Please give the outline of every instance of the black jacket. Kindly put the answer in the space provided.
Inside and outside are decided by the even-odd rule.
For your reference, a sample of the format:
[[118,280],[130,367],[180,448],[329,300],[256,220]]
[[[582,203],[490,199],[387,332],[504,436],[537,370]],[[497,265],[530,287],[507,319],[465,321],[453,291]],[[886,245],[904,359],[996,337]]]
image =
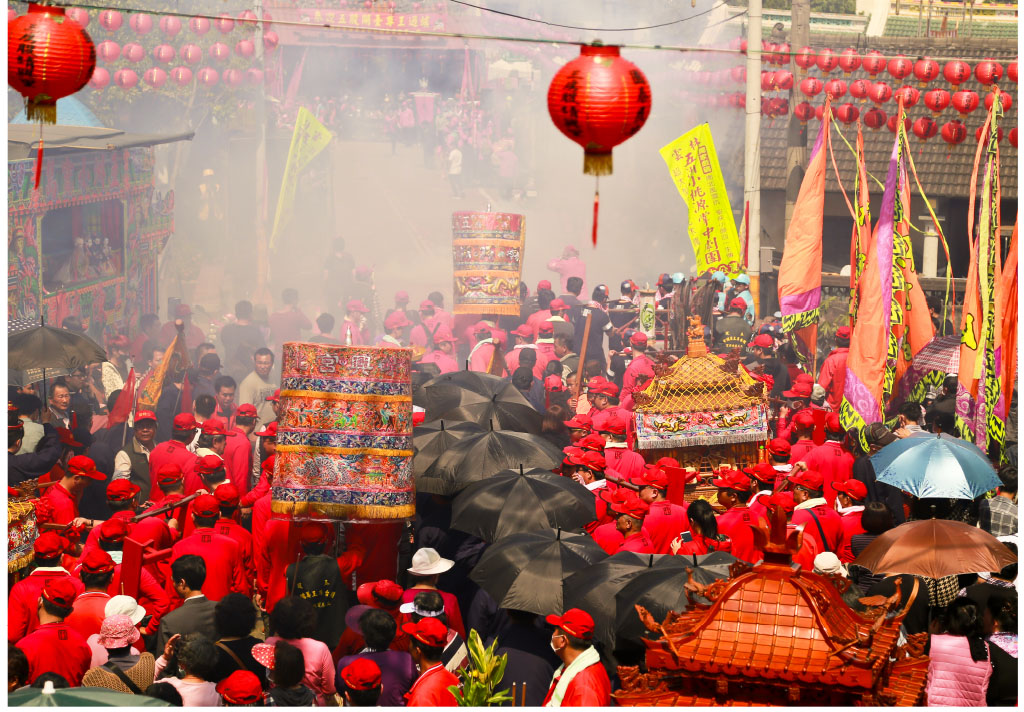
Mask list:
[[18,455],[9,452],[8,463],[8,485],[15,486],[29,479],[35,479],[50,471],[58,461],[62,453],[62,446],[57,432],[53,425],[44,422],[44,435],[37,444],[35,452]]

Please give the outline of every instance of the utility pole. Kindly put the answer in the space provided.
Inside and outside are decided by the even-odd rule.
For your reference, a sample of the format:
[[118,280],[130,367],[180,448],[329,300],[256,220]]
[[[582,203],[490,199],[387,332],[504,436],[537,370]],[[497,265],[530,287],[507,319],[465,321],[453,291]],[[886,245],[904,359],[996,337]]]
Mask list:
[[751,280],[750,288],[755,301],[755,314],[760,317],[760,161],[761,148],[760,133],[761,110],[762,22],[762,0],[749,0],[748,5],[746,100],[745,150],[744,163],[744,207],[749,206],[749,215],[747,226],[749,236],[747,272]]
[[800,99],[798,89],[800,81],[798,69],[793,58],[799,49],[810,44],[809,39],[810,0],[793,0],[791,14],[790,46],[794,54],[790,57],[789,67],[794,77],[793,87],[790,92],[790,111],[787,140],[786,169],[787,181],[786,186],[785,229],[783,234],[787,234],[792,215],[806,169],[807,161],[807,141],[806,128],[801,125],[792,109]]

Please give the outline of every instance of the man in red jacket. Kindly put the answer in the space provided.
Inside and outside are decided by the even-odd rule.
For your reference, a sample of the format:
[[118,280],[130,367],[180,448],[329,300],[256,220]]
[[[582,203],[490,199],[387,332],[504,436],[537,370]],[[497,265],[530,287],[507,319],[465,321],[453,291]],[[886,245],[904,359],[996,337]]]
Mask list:
[[543,704],[552,707],[606,707],[611,705],[611,682],[592,643],[595,624],[591,616],[583,610],[575,608],[568,610],[563,616],[547,615],[546,622],[556,627],[551,636],[551,647],[563,663],[556,669]]
[[213,526],[216,532],[233,540],[238,544],[246,589],[240,592],[248,596],[252,594],[252,584],[256,577],[253,553],[253,540],[252,535],[236,521],[239,504],[239,493],[234,484],[230,482],[224,482],[216,487],[214,494],[220,508],[220,517]]
[[26,654],[29,666],[29,683],[33,682],[41,675],[48,672],[59,674],[73,687],[80,686],[83,675],[90,667],[92,655],[91,650],[83,637],[63,620],[72,612],[73,602],[78,592],[69,579],[59,577],[47,581],[37,600],[38,628],[18,642],[17,646]]
[[251,404],[244,404],[239,406],[235,414],[235,426],[229,430],[223,457],[228,478],[241,494],[247,493],[250,488],[250,478],[253,467],[253,447],[249,439],[250,434],[254,431],[257,418],[257,409]]
[[650,506],[632,492],[628,491],[628,499],[619,508],[619,512],[616,521],[616,527],[623,537],[623,541],[618,550],[642,554],[650,554],[654,553],[653,543],[644,527],[644,521]]
[[406,695],[406,707],[455,707],[457,698],[448,690],[449,686],[460,686],[459,678],[444,668],[442,661],[443,650],[447,640],[448,628],[438,618],[424,618],[415,623],[411,622],[403,624],[401,630],[410,637],[410,654],[421,673]]
[[197,458],[188,448],[194,439],[198,425],[192,413],[183,413],[174,417],[171,439],[155,446],[151,452],[149,460],[150,464],[151,488],[148,496],[150,500],[156,501],[160,495],[160,491],[157,481],[157,474],[165,465],[173,463],[179,467],[183,477],[188,478],[192,476]]
[[47,582],[55,578],[67,578],[75,590],[75,596],[84,591],[84,587],[78,579],[72,577],[60,564],[67,540],[63,539],[52,531],[47,531],[40,535],[33,544],[35,563],[35,568],[28,576],[17,582],[11,587],[8,598],[8,641],[13,644],[38,627],[39,620],[36,614],[39,603],[40,594]]
[[[619,514],[620,506],[626,502],[629,490],[625,488],[618,488],[614,490],[604,489],[597,490],[596,502],[604,506],[598,512],[597,524],[589,533],[595,541],[607,554],[611,555],[618,551],[624,539],[623,534],[617,529],[617,521]],[[600,521],[606,518],[610,521]]]
[[835,337],[836,348],[825,358],[819,375],[818,382],[826,391],[827,402],[832,411],[838,412],[842,400],[846,375],[846,364],[848,356],[851,333],[850,326],[842,326],[837,329]]
[[105,475],[97,470],[93,460],[83,455],[76,455],[69,460],[65,471],[59,482],[49,486],[40,499],[52,506],[51,522],[62,524],[80,524],[89,521],[79,517],[78,503],[90,480],[102,481],[107,479]]
[[813,440],[813,433],[815,425],[814,417],[810,409],[803,409],[794,415],[792,421],[792,434],[796,439],[791,448],[790,463],[793,464],[797,462],[804,461],[806,457],[816,446]]
[[748,506],[755,518],[760,518],[767,522],[769,521],[767,505],[773,494],[777,472],[772,465],[765,463],[760,463],[752,467],[747,467],[742,470],[751,480],[753,484],[753,489],[757,490],[748,501]]
[[755,547],[751,525],[757,524],[757,519],[747,506],[751,492],[751,480],[737,469],[719,470],[718,476],[712,480],[712,484],[718,488],[717,496],[718,502],[727,510],[717,516],[718,532],[732,539],[732,554],[738,558],[749,563],[758,563],[763,557],[763,553]]
[[839,549],[836,553],[842,563],[850,563],[855,558],[852,551],[852,536],[865,533],[861,520],[867,494],[867,487],[861,482],[852,477],[844,482],[838,482],[834,485],[837,493],[836,510],[841,518],[842,533],[840,539]]
[[823,476],[814,470],[803,470],[790,475],[787,479],[793,486],[795,506],[792,521],[794,525],[804,524],[804,535],[815,540],[819,553],[826,551],[838,553],[842,529],[841,518],[827,503],[823,496]]
[[646,464],[642,455],[629,449],[625,439],[629,422],[628,412],[616,409],[605,421],[605,427],[608,434],[604,452],[607,468],[614,470],[627,479],[642,477]]
[[195,525],[195,531],[178,542],[172,548],[171,565],[177,559],[186,554],[194,554],[203,558],[208,573],[202,587],[203,594],[210,600],[218,601],[230,592],[242,592],[246,590],[238,546],[233,540],[218,533],[213,527],[220,515],[219,505],[214,495],[204,494],[192,501],[192,515]]
[[109,553],[98,549],[94,549],[82,556],[79,576],[85,589],[74,601],[72,613],[65,618],[65,623],[75,629],[84,638],[99,632],[102,622],[106,618],[105,607],[111,597],[108,591],[116,566]]
[[854,458],[842,445],[846,433],[841,424],[838,413],[827,414],[825,421],[825,429],[826,441],[809,452],[804,459],[809,469],[820,472],[823,477],[824,498],[830,506],[834,506],[836,495],[835,483],[844,482],[852,477]]
[[642,475],[631,480],[632,484],[639,486],[639,498],[650,506],[644,521],[644,527],[650,535],[654,553],[663,554],[670,553],[669,546],[672,540],[684,532],[689,531],[689,523],[686,513],[686,507],[675,504],[666,499],[668,484],[667,474],[660,467],[648,466]]
[[[123,594],[121,561],[123,553],[124,542],[130,533],[135,534],[125,519],[118,517],[114,517],[102,523],[100,527],[99,547],[110,554],[116,565],[107,593],[113,596]],[[153,617],[145,632],[150,635],[157,631],[161,617],[171,609],[170,597],[151,572],[144,567],[140,572],[137,600]],[[75,571],[81,575],[81,567]]]

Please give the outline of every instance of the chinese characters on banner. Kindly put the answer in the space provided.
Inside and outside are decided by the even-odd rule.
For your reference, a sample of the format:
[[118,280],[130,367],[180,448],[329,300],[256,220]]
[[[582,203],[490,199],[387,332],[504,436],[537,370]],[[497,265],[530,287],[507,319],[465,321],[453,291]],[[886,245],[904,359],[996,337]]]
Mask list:
[[742,265],[741,247],[710,129],[706,123],[693,129],[660,150],[679,192],[689,208],[688,232],[696,257],[698,274],[721,268],[730,273],[738,271]]
[[335,27],[342,27],[350,29],[387,29],[399,31],[439,31],[444,29],[445,15],[432,13],[387,13],[314,8],[303,8],[298,11],[298,18],[300,22],[316,25],[328,24]]

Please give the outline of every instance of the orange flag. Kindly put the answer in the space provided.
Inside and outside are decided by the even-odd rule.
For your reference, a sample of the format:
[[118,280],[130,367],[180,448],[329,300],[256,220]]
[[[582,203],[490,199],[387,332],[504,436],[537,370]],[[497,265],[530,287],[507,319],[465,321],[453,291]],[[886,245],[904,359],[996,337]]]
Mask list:
[[999,414],[1004,420],[1011,406],[1012,396],[1015,385],[1017,358],[1018,307],[1017,298],[1017,246],[1018,224],[1015,222],[1006,259],[1003,264],[1000,281],[997,285],[996,302],[996,323],[1001,325],[1001,348],[1000,359],[1001,373],[1000,377],[1003,405]]
[[179,328],[171,344],[166,351],[162,360],[151,375],[138,398],[139,407],[151,410],[155,410],[161,393],[167,382],[167,377],[169,373],[187,369],[190,365],[190,361],[184,335],[183,328]]

